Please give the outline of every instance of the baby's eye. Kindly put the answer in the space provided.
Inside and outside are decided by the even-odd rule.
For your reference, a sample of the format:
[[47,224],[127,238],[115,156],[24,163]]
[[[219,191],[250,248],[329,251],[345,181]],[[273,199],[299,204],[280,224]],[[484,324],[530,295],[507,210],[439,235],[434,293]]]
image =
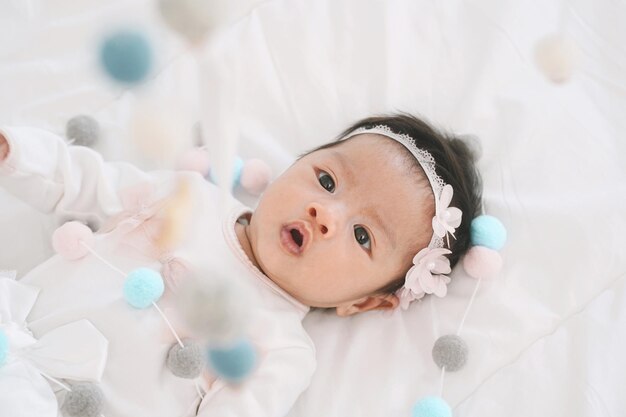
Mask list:
[[356,239],[359,244],[364,246],[366,249],[370,250],[371,248],[371,244],[370,237],[366,229],[361,226],[355,226],[354,230],[354,234]]
[[324,171],[320,171],[318,175],[318,180],[321,185],[328,191],[331,193],[333,193],[335,189],[335,184],[333,179],[328,173]]

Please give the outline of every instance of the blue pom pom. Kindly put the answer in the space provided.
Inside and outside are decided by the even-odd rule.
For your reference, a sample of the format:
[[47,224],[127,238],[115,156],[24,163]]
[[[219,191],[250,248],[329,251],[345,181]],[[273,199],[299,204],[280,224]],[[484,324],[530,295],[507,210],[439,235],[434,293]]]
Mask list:
[[4,331],[4,330],[0,329],[0,366],[4,365],[6,361],[8,354],[9,348],[9,344],[8,337]]
[[101,62],[108,74],[117,81],[130,84],[140,82],[147,76],[152,64],[152,50],[149,42],[145,36],[138,32],[130,30],[122,30],[108,37],[104,42],[101,49]]
[[164,291],[164,283],[160,274],[152,269],[146,268],[138,268],[129,273],[124,284],[124,297],[129,304],[136,308],[142,309],[150,306],[154,302],[158,300],[162,295]]
[[[239,185],[244,164],[243,160],[239,157],[235,157],[233,168],[233,181],[232,186],[233,188]],[[217,184],[218,183],[218,179],[212,169],[208,174],[208,178],[212,183]]]
[[236,157],[234,162],[234,166],[233,168],[234,172],[233,181],[233,187],[239,185],[242,171],[244,164],[243,160],[241,158],[237,157]]
[[412,417],[452,417],[452,411],[450,407],[442,398],[438,397],[424,397],[415,404],[412,411]]
[[242,340],[231,348],[225,349],[209,349],[208,354],[209,364],[217,375],[228,381],[235,382],[239,382],[246,378],[252,371],[256,362],[256,353],[250,342]]
[[487,215],[482,215],[477,217],[471,222],[470,231],[470,237],[472,245],[479,246],[483,246],[498,251],[503,247],[506,241],[507,235],[504,225],[495,217]]

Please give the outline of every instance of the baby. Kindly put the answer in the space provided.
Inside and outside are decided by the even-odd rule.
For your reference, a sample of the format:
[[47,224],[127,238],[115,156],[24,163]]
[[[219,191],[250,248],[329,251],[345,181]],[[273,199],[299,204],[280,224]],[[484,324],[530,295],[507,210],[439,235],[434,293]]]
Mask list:
[[[125,163],[104,163],[98,154],[84,147],[67,147],[61,138],[32,128],[0,128],[0,185],[42,211],[79,219],[99,229],[92,244],[95,253],[73,262],[56,255],[18,281],[40,291],[28,318],[28,329],[36,340],[71,322],[90,323],[106,343],[107,361],[90,374],[56,372],[69,386],[76,380],[97,381],[104,395],[102,414],[107,417],[240,416],[284,416],[308,385],[315,368],[315,347],[300,323],[310,308],[333,308],[340,317],[375,310],[390,310],[430,294],[445,296],[450,270],[469,247],[469,225],[480,209],[481,187],[472,152],[462,140],[445,136],[413,116],[403,114],[363,119],[344,131],[338,139],[304,154],[266,189],[254,211],[231,199],[225,214],[219,208],[220,191],[197,174],[188,172],[142,172]],[[248,379],[233,385],[205,371],[196,381],[178,377],[165,369],[166,356],[175,341],[153,309],[137,310],[126,304],[120,293],[120,281],[103,262],[103,258],[125,272],[141,266],[162,271],[167,287],[165,297],[157,303],[166,314],[172,314],[176,304],[168,303],[167,293],[176,288],[175,265],[192,265],[221,272],[243,283],[257,300],[248,335],[258,354],[258,364]],[[164,249],[153,243],[164,201],[182,177],[189,186],[193,202],[189,223],[193,226],[182,243]],[[20,349],[9,334],[9,359],[0,370],[0,381],[19,361],[10,354]],[[51,382],[61,405],[65,390]]]

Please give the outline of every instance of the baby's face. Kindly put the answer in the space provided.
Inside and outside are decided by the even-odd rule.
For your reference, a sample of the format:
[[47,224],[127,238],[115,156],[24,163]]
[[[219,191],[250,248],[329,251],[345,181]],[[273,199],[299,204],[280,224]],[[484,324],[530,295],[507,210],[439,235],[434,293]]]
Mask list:
[[[295,163],[266,189],[252,217],[248,232],[251,247],[257,262],[265,274],[282,288],[304,304],[315,307],[337,307],[338,314],[349,314],[370,309],[373,305],[369,298],[376,291],[400,277],[410,267],[412,258],[418,250],[427,245],[432,233],[431,220],[432,194],[428,186],[418,186],[415,179],[409,175],[401,156],[393,146],[399,146],[378,135],[365,134],[329,149],[320,150],[306,156]],[[397,301],[387,298],[381,307],[394,307]],[[366,308],[351,307],[364,302]]]

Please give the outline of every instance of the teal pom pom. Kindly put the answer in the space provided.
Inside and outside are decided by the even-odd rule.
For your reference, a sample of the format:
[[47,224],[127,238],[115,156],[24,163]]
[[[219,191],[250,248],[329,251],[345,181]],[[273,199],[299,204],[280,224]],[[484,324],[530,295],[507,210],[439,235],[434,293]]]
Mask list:
[[142,309],[150,306],[154,302],[158,300],[162,295],[164,291],[164,283],[160,274],[152,269],[146,268],[138,268],[129,273],[124,284],[124,296],[127,302],[135,308]]
[[412,411],[412,417],[452,417],[452,411],[450,407],[442,398],[438,397],[424,397],[415,404]]
[[243,160],[241,158],[237,157],[236,157],[234,162],[234,166],[233,168],[234,172],[233,181],[233,187],[239,185],[244,164]]
[[222,349],[213,348],[209,350],[208,355],[209,363],[215,373],[224,379],[231,382],[239,382],[246,378],[252,371],[256,362],[256,353],[250,342],[242,340],[230,348]]
[[146,37],[139,32],[128,30],[122,30],[108,37],[104,42],[101,49],[100,59],[102,64],[109,75],[116,80],[125,83],[131,84],[140,82],[147,76],[152,64],[152,49],[149,42]]
[[4,330],[0,329],[0,366],[4,365],[6,361],[8,355],[9,347],[9,343],[8,338]]
[[[241,177],[244,164],[243,160],[239,157],[235,157],[233,168],[233,179],[232,186],[233,188],[239,185]],[[212,169],[209,173],[208,178],[212,183],[216,184],[218,183],[218,179]]]
[[495,217],[487,215],[482,215],[473,219],[470,228],[470,237],[472,245],[479,246],[483,246],[498,251],[504,246],[507,236],[507,232],[503,224]]

